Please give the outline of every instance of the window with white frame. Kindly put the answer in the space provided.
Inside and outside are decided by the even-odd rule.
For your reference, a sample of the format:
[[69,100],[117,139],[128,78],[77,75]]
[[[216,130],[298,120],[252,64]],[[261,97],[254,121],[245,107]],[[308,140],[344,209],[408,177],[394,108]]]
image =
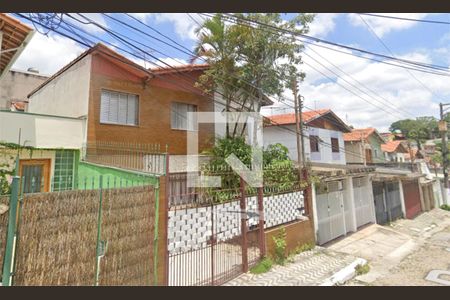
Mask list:
[[197,106],[195,105],[183,103],[176,102],[172,102],[171,111],[171,128],[174,129],[194,131],[198,128],[195,114],[188,114],[190,113],[197,112]]
[[137,95],[125,93],[106,90],[102,90],[101,95],[100,122],[103,123],[115,124],[128,125],[138,125],[139,106],[138,99]]

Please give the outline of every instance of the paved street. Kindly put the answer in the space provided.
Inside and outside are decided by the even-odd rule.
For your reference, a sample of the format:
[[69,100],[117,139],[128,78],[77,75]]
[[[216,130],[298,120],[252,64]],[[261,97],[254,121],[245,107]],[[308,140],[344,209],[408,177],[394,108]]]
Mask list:
[[[388,226],[372,225],[360,231],[330,245],[329,249],[359,256],[366,259],[371,267],[370,272],[354,278],[346,285],[447,285],[450,278],[450,212],[438,209],[424,213],[413,220],[399,220]],[[433,270],[438,276],[438,282],[425,279]]]

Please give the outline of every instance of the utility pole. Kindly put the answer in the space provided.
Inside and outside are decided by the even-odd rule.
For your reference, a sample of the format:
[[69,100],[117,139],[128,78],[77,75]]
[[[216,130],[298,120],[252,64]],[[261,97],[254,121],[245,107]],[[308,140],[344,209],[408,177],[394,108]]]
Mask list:
[[448,180],[448,173],[447,169],[448,165],[447,152],[448,154],[447,141],[447,124],[445,120],[444,119],[444,106],[450,106],[450,102],[446,104],[440,103],[440,114],[439,131],[441,132],[442,136],[442,147],[443,163],[444,185],[446,191],[449,187]]
[[299,110],[300,104],[299,106],[298,99],[298,89],[297,82],[296,80],[292,80],[292,89],[294,97],[295,120],[296,126],[296,132],[297,152],[297,156],[299,175],[299,179],[301,179],[301,167],[302,167],[304,163],[302,159],[301,142],[301,138],[303,138],[303,133],[300,128],[300,125],[301,113]]

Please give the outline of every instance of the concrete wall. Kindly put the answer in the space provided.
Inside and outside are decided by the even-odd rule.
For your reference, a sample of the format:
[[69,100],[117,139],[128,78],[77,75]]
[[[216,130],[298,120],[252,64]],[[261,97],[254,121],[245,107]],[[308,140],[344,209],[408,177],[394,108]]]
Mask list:
[[9,101],[14,100],[27,100],[27,95],[38,86],[45,81],[48,77],[46,76],[23,71],[10,70],[0,81],[0,109],[9,109]]
[[91,56],[88,55],[76,63],[60,75],[55,78],[29,98],[28,112],[71,117],[77,118],[87,116],[88,112],[88,106],[89,88],[91,65]]
[[[304,129],[304,141],[305,155],[306,159],[315,162],[333,164],[346,164],[346,159],[344,151],[344,144],[342,132],[333,130],[311,127]],[[286,146],[289,151],[289,157],[293,160],[297,161],[297,144],[295,130],[295,125],[286,125],[284,126],[270,126],[264,128],[264,146],[266,147],[271,144],[280,143]],[[306,137],[312,135],[317,135],[324,142],[319,144],[319,152],[311,153],[310,148],[310,140]],[[333,153],[331,147],[331,137],[338,138],[340,148],[338,153]]]
[[347,163],[364,163],[364,154],[362,150],[361,142],[345,142],[346,160]]
[[38,148],[58,148],[81,149],[84,140],[85,124],[85,120],[42,115],[19,112],[0,111],[0,141],[12,143],[18,143],[19,139],[19,129],[20,131],[20,145],[30,146]]
[[10,171],[14,170],[17,154],[19,154],[19,160],[42,159],[51,159],[50,168],[50,179],[51,181],[54,175],[55,163],[55,156],[56,150],[43,150],[37,149],[32,151],[25,149],[19,151],[12,149],[0,148],[0,163],[2,169]]

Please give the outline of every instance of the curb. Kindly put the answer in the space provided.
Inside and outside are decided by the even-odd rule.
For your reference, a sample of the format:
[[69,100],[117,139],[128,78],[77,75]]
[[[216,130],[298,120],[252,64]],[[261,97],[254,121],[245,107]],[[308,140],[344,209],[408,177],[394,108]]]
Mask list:
[[319,286],[333,286],[338,284],[342,284],[351,279],[356,275],[355,267],[360,264],[363,265],[367,263],[366,259],[361,258],[357,258],[351,263],[345,267],[335,273],[330,277],[326,279],[321,283],[320,282]]

